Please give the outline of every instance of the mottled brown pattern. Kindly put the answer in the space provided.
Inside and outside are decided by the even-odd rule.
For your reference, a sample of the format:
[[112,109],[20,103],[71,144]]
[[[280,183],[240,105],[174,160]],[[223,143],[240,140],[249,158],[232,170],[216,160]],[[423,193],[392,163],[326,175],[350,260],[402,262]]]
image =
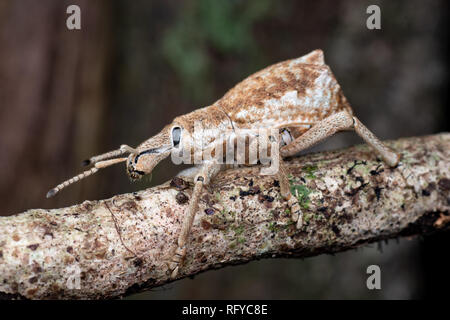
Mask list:
[[[193,133],[195,121],[201,122],[204,128],[213,128],[221,123],[225,123],[229,122],[227,115],[221,109],[214,105],[199,109],[185,115],[180,116],[174,119],[173,125],[179,124],[186,130]],[[231,123],[229,123],[229,129],[232,129]]]
[[[228,129],[239,128],[249,128],[268,127],[265,120],[272,120],[278,123],[289,122],[288,115],[300,122],[314,123],[333,113],[345,110],[352,114],[351,108],[329,67],[324,63],[322,50],[316,50],[305,56],[281,62],[268,67],[248,77],[227,92],[222,98],[212,105],[175,118],[172,125],[179,124],[186,130],[193,132],[195,121],[200,121],[205,128],[224,127]],[[276,110],[265,105],[269,99],[281,99],[285,93],[296,90],[299,99],[303,99],[314,93],[311,98],[319,98],[323,96],[320,108],[311,108],[306,104],[286,104]],[[294,131],[298,134],[304,132],[308,128],[300,128]],[[252,108],[261,109],[261,114],[257,115]],[[325,83],[316,83],[321,76]],[[279,112],[281,116],[279,120],[274,111]]]
[[264,116],[268,118],[275,116],[272,109],[265,104],[271,99],[280,99],[286,92],[297,91],[298,99],[310,98],[319,98],[323,95],[323,100],[320,108],[312,108],[307,104],[285,104],[280,111],[281,115],[279,122],[288,121],[287,114],[291,113],[298,119],[303,119],[309,122],[316,122],[335,112],[345,109],[351,113],[351,109],[329,67],[324,63],[322,50],[317,50],[301,58],[284,61],[268,67],[250,76],[230,90],[215,104],[227,112],[236,124],[241,127],[251,127],[264,123],[264,119],[254,116],[254,109],[262,109]]
[[[212,105],[175,118],[172,123],[164,127],[162,131],[144,142],[137,149],[139,153],[154,148],[160,148],[166,150],[151,154],[139,155],[139,161],[135,161],[136,155],[131,155],[128,160],[128,173],[132,179],[138,179],[144,174],[149,174],[158,163],[169,155],[172,144],[171,137],[172,128],[178,126],[183,129],[181,143],[184,147],[188,145],[196,147],[190,149],[190,162],[194,162],[194,149],[212,150],[219,141],[216,141],[218,136],[222,138],[232,130],[240,129],[283,128],[289,128],[294,139],[308,131],[314,124],[339,111],[346,110],[352,115],[351,108],[329,67],[325,64],[322,50],[316,50],[300,58],[284,61],[268,67],[248,77],[226,93],[222,98]],[[194,127],[198,125],[212,132],[199,134]],[[248,159],[248,151],[246,147],[246,159]]]
[[[222,98],[212,105],[175,118],[173,122],[162,129],[160,133],[143,142],[135,149],[128,146],[91,158],[88,163],[96,163],[95,167],[59,185],[48,193],[47,197],[53,196],[63,188],[95,173],[100,169],[113,164],[126,161],[128,174],[133,181],[151,172],[158,163],[169,156],[176,145],[180,145],[183,150],[190,150],[182,162],[193,163],[209,157],[205,150],[211,150],[233,131],[237,129],[249,129],[253,130],[274,128],[278,129],[289,128],[293,138],[297,138],[310,130],[318,122],[343,110],[353,113],[342,91],[329,67],[325,64],[322,50],[316,50],[300,58],[284,61],[268,67],[250,76],[230,90]],[[175,127],[180,127],[179,142],[173,142],[172,132]],[[117,156],[122,156],[125,152],[129,153],[128,158],[107,159]],[[244,158],[248,160],[248,147]],[[190,152],[191,160],[186,159]],[[102,164],[97,162],[101,160],[105,160]],[[196,130],[199,125],[202,130]]]

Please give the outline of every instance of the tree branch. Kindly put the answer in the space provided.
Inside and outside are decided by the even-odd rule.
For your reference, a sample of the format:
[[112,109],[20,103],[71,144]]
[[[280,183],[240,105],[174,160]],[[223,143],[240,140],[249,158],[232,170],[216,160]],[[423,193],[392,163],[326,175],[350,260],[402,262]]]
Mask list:
[[[227,171],[219,175],[203,194],[191,234],[186,260],[180,272],[180,277],[190,276],[207,270],[267,257],[304,257],[341,251],[382,239],[422,234],[449,229],[450,176],[449,171],[450,134],[444,133],[438,135],[397,140],[388,144],[402,154],[401,164],[395,170],[386,166],[368,146],[362,145],[343,150],[312,154],[289,160],[289,167],[292,174],[292,188],[302,203],[305,219],[304,228],[298,231],[290,220],[286,202],[280,199],[278,182],[271,176],[259,176],[257,168],[246,168]],[[51,210],[36,209],[14,216],[0,218],[0,294],[7,298],[22,297],[35,299],[50,298],[111,298],[169,283],[166,263],[175,248],[176,240],[192,189],[186,186],[183,180],[176,179],[162,185],[135,193],[119,195],[107,200],[85,202],[71,207]]]

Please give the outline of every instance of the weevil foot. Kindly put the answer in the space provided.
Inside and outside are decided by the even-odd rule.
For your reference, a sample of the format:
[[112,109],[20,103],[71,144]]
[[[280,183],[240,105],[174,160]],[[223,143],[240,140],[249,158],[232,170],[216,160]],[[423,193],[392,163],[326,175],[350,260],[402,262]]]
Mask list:
[[303,224],[303,214],[301,210],[300,205],[297,198],[291,195],[289,199],[288,200],[288,204],[291,211],[291,217],[294,222],[296,222],[296,226],[298,230],[301,228]]
[[177,276],[183,260],[186,254],[186,248],[184,247],[177,247],[174,254],[171,259],[168,263],[168,267],[170,274],[170,278],[174,280]]
[[299,219],[297,221],[296,227],[297,229],[301,229],[303,225],[303,216],[302,213],[299,217]]
[[172,269],[170,270],[172,270],[170,276],[171,279],[176,279],[177,275],[178,275],[179,267],[178,265],[176,266]]

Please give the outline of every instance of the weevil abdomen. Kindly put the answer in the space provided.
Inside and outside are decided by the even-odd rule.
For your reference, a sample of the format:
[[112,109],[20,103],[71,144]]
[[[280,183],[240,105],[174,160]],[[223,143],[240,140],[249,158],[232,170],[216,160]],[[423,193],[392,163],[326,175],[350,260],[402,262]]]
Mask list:
[[248,77],[226,93],[215,105],[219,106],[232,120],[237,127],[281,127],[285,124],[296,123],[314,123],[321,120],[334,113],[345,110],[352,114],[351,108],[329,67],[325,64],[322,50],[316,50],[307,55],[296,59],[284,61],[268,67]]

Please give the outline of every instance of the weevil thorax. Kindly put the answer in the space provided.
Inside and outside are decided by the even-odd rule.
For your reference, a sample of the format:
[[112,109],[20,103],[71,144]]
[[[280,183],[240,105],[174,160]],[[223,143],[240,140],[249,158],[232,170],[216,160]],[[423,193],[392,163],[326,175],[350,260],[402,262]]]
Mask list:
[[188,114],[175,118],[172,124],[172,137],[174,132],[180,128],[180,138],[179,145],[172,144],[174,147],[178,147],[184,151],[182,152],[190,151],[191,161],[193,161],[195,157],[202,157],[204,151],[214,146],[218,141],[222,142],[224,138],[232,133],[234,129],[232,121],[225,112],[216,106],[212,105],[194,111]]

